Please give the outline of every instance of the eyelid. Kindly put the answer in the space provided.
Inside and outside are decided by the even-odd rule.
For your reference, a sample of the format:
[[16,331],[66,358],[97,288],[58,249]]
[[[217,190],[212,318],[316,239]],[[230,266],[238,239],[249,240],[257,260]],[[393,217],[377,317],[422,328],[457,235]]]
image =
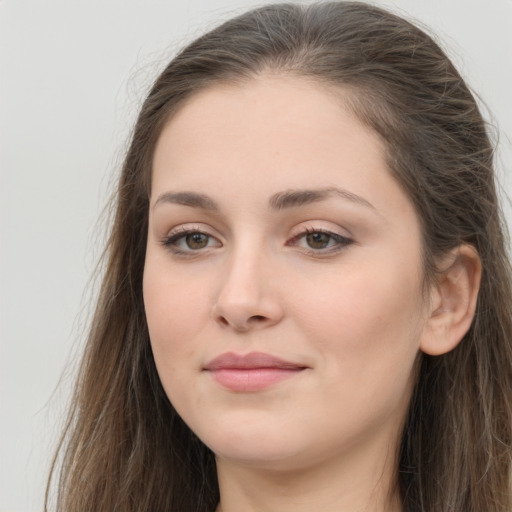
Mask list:
[[207,236],[210,240],[214,240],[218,243],[212,247],[220,247],[223,245],[218,236],[212,234],[211,229],[205,228],[201,225],[197,224],[184,224],[172,228],[161,240],[161,244],[173,253],[177,255],[193,256],[206,251],[213,246],[209,244],[203,248],[199,249],[183,249],[178,246],[177,242],[192,234],[201,234]]
[[181,234],[191,232],[200,232],[206,234],[215,238],[220,239],[220,234],[219,236],[218,231],[208,224],[203,222],[185,222],[176,225],[166,230],[164,237],[167,238],[177,234]]
[[306,232],[321,232],[335,235],[347,239],[353,239],[354,237],[349,230],[332,222],[323,220],[309,220],[296,225],[295,225],[291,231],[291,239]]
[[[325,226],[317,226],[312,221],[307,224],[303,224],[292,230],[295,232],[286,243],[287,246],[297,247],[306,253],[316,256],[326,256],[337,253],[345,249],[346,247],[355,243],[354,238],[350,235],[341,234],[339,228],[327,228]],[[317,249],[298,246],[298,242],[304,239],[309,234],[313,234],[316,233],[322,233],[328,235],[335,243],[333,246]]]

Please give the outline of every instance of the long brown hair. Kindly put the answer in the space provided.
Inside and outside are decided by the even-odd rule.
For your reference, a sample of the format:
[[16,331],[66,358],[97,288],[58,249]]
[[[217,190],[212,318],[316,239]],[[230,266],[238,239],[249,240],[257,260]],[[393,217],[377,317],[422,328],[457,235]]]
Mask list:
[[474,97],[448,58],[430,36],[399,17],[360,2],[330,2],[306,6],[283,4],[266,6],[237,17],[196,40],[175,57],[154,84],[140,112],[123,167],[115,203],[116,212],[107,249],[103,282],[78,380],[67,425],[52,472],[60,465],[56,511],[213,512],[219,498],[214,456],[180,419],[162,389],[152,356],[143,305],[142,286],[147,229],[152,155],[160,132],[175,110],[196,92],[219,82],[244,82],[264,71],[300,76],[347,91],[351,109],[386,143],[388,168],[412,200],[421,221],[426,282],[436,278],[436,258],[464,242],[474,245],[481,257],[483,273],[476,314],[470,330],[456,349],[443,356],[420,355],[418,376],[402,438],[397,479],[406,512],[511,512],[512,374],[511,274],[493,174],[493,149]]

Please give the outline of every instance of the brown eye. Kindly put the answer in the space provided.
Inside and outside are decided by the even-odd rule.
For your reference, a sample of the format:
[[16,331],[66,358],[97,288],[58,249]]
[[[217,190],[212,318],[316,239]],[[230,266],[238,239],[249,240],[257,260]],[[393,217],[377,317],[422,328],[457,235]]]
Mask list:
[[163,245],[169,249],[172,252],[179,255],[196,255],[206,251],[212,248],[216,248],[221,247],[222,244],[213,236],[198,230],[192,229],[190,230],[179,230],[162,241]]
[[336,253],[341,251],[348,246],[354,243],[354,240],[346,237],[334,232],[320,229],[306,229],[305,231],[289,240],[285,245],[298,247],[310,255],[316,255],[320,257]]
[[309,247],[315,249],[323,249],[327,247],[332,240],[332,236],[326,233],[320,232],[313,232],[306,235],[306,241]]
[[208,245],[209,239],[208,235],[199,232],[189,233],[191,234],[186,235],[185,240],[186,244],[189,249],[196,250],[205,248]]

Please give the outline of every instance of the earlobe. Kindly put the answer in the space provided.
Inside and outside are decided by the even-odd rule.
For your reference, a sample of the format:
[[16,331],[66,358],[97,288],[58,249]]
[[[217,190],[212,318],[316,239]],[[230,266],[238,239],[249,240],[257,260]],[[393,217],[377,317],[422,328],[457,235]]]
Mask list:
[[481,261],[475,248],[468,244],[463,244],[450,252],[444,261],[437,283],[432,286],[429,316],[420,343],[420,349],[425,353],[431,355],[440,355],[448,352],[455,348],[470,328],[475,312],[481,277]]

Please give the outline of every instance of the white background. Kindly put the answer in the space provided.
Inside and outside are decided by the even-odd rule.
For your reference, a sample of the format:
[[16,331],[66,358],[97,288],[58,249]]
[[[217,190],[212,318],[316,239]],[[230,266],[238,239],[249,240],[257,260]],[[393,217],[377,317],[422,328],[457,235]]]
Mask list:
[[[69,370],[87,319],[88,281],[101,248],[101,229],[96,225],[114,174],[119,168],[127,135],[147,86],[179,46],[210,27],[256,3],[248,0],[0,0],[0,477],[0,512],[23,512],[41,510],[46,474],[72,378],[63,378],[58,391],[54,392],[65,369]],[[376,0],[380,5],[393,6],[433,28],[474,90],[484,98],[492,114],[487,116],[500,133],[499,175],[506,190],[512,190],[512,180],[507,185],[506,170],[512,168],[512,0]]]

